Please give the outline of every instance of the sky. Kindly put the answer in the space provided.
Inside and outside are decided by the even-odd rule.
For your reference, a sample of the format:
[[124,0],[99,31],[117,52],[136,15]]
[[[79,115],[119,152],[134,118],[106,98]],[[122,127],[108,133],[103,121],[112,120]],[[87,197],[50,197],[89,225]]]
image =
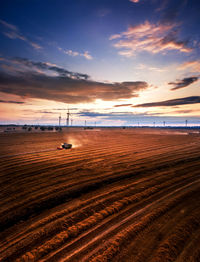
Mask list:
[[84,125],[86,120],[89,126],[95,124],[100,126],[159,125],[185,125],[185,120],[188,119],[188,125],[200,125],[200,33],[199,29],[200,19],[200,1],[192,0],[28,0],[1,0],[0,19],[0,124],[32,124],[57,125],[60,115],[62,119],[62,125],[66,124],[66,115],[69,110],[73,125]]

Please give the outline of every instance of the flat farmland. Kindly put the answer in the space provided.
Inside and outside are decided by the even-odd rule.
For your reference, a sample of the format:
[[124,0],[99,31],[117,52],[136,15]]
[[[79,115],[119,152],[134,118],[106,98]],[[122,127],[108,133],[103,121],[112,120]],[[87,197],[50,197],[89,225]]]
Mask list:
[[[124,262],[129,261],[146,262],[161,262],[170,261],[185,262],[200,261],[200,134],[188,135],[185,130],[150,129],[137,128],[133,129],[102,129],[84,130],[71,128],[68,132],[42,133],[4,133],[0,134],[0,261],[89,261],[96,262],[111,261]],[[73,148],[69,150],[55,150],[63,142],[73,143]]]

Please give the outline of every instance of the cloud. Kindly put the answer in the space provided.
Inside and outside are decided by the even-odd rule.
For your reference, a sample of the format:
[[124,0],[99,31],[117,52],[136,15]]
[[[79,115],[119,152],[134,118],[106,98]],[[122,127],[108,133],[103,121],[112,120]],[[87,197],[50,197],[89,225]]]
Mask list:
[[[17,63],[17,66],[22,65],[26,66],[26,67],[31,69],[31,71],[38,69],[39,70],[43,70],[45,74],[48,71],[54,72],[59,75],[59,76],[72,78],[77,79],[87,79],[90,77],[86,74],[83,74],[69,71],[54,64],[47,62],[36,62],[23,58],[16,57],[9,62],[16,63]],[[23,69],[24,71],[24,68]]]
[[11,39],[19,39],[23,41],[27,41],[27,39],[23,36],[18,33],[19,32],[12,31],[14,32],[4,32],[4,35]]
[[129,0],[130,2],[137,3],[140,1],[138,0]]
[[164,10],[163,16],[161,21],[164,23],[167,23],[172,21],[175,20],[175,19],[180,11],[180,7],[178,6],[174,6],[172,7],[168,7],[168,8]]
[[86,51],[82,54],[79,54],[89,60],[92,60],[94,58],[88,53],[90,52]]
[[[155,121],[157,125],[162,125],[163,127],[163,121],[165,120],[167,125],[169,124],[182,123],[180,124],[185,123],[185,116],[166,116],[162,114],[164,113],[150,113],[136,114],[129,112],[117,112],[103,113],[88,111],[83,111],[79,113],[80,118],[81,117],[87,118],[91,118],[91,121],[97,120],[104,121],[103,123],[107,123],[107,121],[114,121],[110,124],[118,125],[122,125],[125,124],[129,125],[138,126],[139,122],[141,126],[146,125],[152,125],[153,121]],[[199,117],[191,116],[190,117],[190,124],[191,122],[198,123],[199,121]],[[193,112],[186,111],[185,114],[192,113]],[[184,114],[184,111],[180,113]],[[116,122],[119,121],[121,122]]]
[[181,98],[169,100],[159,102],[155,102],[149,103],[139,104],[132,107],[156,107],[169,106],[184,105],[189,104],[193,104],[200,103],[200,96],[193,96],[189,97]]
[[187,0],[177,1],[170,1],[166,0],[168,1],[162,1],[161,7],[156,10],[158,11],[162,11],[162,14],[161,23],[170,23],[174,22],[180,13],[182,9],[186,6],[187,2]]
[[58,46],[58,50],[70,56],[81,56],[87,59],[88,60],[92,60],[93,58],[89,52],[90,51],[86,51],[82,53],[75,51],[69,50],[65,50],[59,47]]
[[103,119],[118,120],[128,120],[133,119],[134,116],[138,117],[147,116],[147,114],[135,114],[131,112],[119,112],[101,113],[92,111],[88,111],[86,110],[78,113],[78,115],[82,117],[99,118]]
[[18,28],[14,25],[8,23],[2,20],[0,20],[0,23],[4,26],[13,31],[18,31]]
[[146,65],[141,63],[135,67],[135,69],[140,70],[141,70],[145,71],[143,70],[148,71],[146,70],[151,71],[160,72],[164,72],[168,69],[164,68],[156,67],[148,65]]
[[189,61],[185,62],[178,67],[179,70],[186,70],[186,69],[191,71],[192,72],[200,72],[200,61],[198,60],[191,60],[193,61]]
[[164,1],[161,1],[160,5],[154,10],[157,12],[159,12],[165,10],[168,4],[169,0],[163,0]]
[[[51,110],[60,111],[65,111],[68,109],[64,108],[54,108]],[[74,108],[70,107],[70,111],[74,110],[78,110],[80,108],[76,107],[72,107]]]
[[24,41],[34,48],[35,49],[41,49],[42,47],[38,44],[29,40],[28,38],[23,35],[22,34],[17,26],[8,23],[3,20],[0,20],[0,24],[1,24],[8,30],[10,30],[2,33],[7,37],[11,39],[18,39]]
[[132,104],[122,104],[118,105],[114,105],[114,107],[121,107],[132,106]]
[[45,114],[58,114],[56,112],[48,111],[40,111],[36,113],[39,113],[42,114],[40,113]]
[[37,49],[41,49],[42,48],[39,44],[29,41],[28,42],[33,48]]
[[162,23],[154,24],[147,21],[142,24],[134,26],[130,26],[126,31],[119,34],[112,35],[109,39],[111,40],[115,40],[114,47],[120,49],[119,54],[123,56],[129,57],[134,56],[137,52],[146,51],[152,53],[159,53],[159,52],[163,53],[170,50],[176,50],[180,52],[184,52],[187,53],[193,50],[187,46],[188,41],[184,41],[178,40],[178,33],[179,31],[176,24],[160,24]]
[[195,109],[196,110],[191,110],[193,109],[189,110],[179,110],[173,111],[173,113],[186,114],[194,113],[199,112],[200,112],[200,111]]
[[77,56],[80,54],[78,52],[70,50],[67,50],[63,52],[66,54],[72,56]]
[[171,90],[175,90],[180,89],[186,87],[190,85],[198,80],[198,77],[194,76],[192,77],[188,77],[181,80],[177,80],[176,82],[171,82],[167,84],[172,85],[175,87],[171,88]]
[[26,102],[18,101],[12,101],[0,100],[0,103],[5,103],[18,104],[23,104]]
[[[56,66],[52,66],[46,63],[40,62],[35,62],[25,59],[18,58],[13,61],[26,66],[31,70],[17,71],[13,73],[4,72],[0,72],[0,92],[19,95],[24,98],[36,98],[62,102],[67,103],[82,103],[93,102],[97,99],[108,101],[127,99],[138,96],[140,91],[147,89],[149,87],[147,83],[142,81],[109,83],[99,82],[90,80],[88,75],[78,73],[74,73],[62,68]],[[47,70],[55,72],[57,75],[52,75],[46,74]],[[41,73],[38,73],[37,69],[41,70]]]

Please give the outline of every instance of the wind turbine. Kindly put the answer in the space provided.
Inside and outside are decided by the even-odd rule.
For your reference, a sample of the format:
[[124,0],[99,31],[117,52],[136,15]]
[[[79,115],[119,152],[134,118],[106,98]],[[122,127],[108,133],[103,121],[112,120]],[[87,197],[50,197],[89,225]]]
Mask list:
[[59,128],[61,125],[61,115],[60,113],[59,120]]

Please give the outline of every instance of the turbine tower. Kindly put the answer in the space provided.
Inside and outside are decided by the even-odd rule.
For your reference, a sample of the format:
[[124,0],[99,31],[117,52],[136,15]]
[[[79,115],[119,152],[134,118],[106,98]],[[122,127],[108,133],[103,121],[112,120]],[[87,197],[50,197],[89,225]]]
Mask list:
[[68,109],[66,121],[66,125],[68,128],[69,124],[70,116],[69,107]]
[[61,125],[61,114],[59,117],[59,128]]

